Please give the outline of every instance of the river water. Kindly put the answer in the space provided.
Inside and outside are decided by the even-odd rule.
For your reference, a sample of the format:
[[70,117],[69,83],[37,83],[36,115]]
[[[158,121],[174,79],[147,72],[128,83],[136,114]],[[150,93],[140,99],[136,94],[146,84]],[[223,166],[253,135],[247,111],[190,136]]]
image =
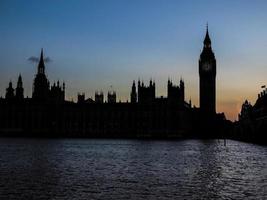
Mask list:
[[228,140],[225,147],[223,141],[213,140],[204,141],[200,140],[165,141],[119,140],[62,139],[15,139],[1,138],[0,143],[0,199],[254,199],[267,199],[267,147],[263,146]]

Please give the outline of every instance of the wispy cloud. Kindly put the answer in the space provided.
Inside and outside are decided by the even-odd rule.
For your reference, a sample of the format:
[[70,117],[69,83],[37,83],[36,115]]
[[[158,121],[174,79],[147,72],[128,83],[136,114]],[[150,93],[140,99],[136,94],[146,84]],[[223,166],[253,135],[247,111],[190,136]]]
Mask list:
[[[39,62],[39,58],[34,56],[32,56],[27,59],[27,60],[33,63],[38,63]],[[52,58],[51,60],[50,57],[45,57],[44,60],[45,63],[49,63],[52,62]]]

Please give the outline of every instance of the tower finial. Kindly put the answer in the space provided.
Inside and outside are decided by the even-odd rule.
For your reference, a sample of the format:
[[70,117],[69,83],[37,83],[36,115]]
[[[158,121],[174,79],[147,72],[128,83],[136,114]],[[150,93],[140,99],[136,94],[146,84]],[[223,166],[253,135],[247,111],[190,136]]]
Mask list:
[[22,78],[20,73],[19,75],[17,85],[22,85]]
[[206,28],[206,33],[204,41],[204,47],[206,47],[210,48],[211,46],[211,40],[209,36],[208,26],[208,22],[207,21]]
[[40,63],[42,61],[43,62],[44,61],[43,56],[43,48],[41,48]]
[[43,48],[41,48],[41,52],[38,68],[38,73],[40,73],[44,74],[45,72],[45,67],[43,53]]

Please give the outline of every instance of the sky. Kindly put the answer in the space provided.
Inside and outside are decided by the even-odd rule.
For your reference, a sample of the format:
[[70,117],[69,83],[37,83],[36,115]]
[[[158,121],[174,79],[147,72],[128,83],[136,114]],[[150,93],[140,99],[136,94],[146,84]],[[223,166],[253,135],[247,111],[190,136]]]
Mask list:
[[198,61],[203,45],[207,22],[214,52],[217,60],[217,112],[225,112],[227,119],[236,120],[242,104],[247,99],[254,104],[262,85],[267,85],[267,0],[204,0],[200,1],[196,0],[91,0],[48,0],[44,1],[38,0],[0,0],[0,96],[4,96],[6,87],[11,79],[15,85],[20,72],[22,76],[25,90],[25,96],[31,96],[33,79],[36,73],[37,63],[28,62],[28,58],[32,56],[39,57],[41,48],[44,48],[44,55],[50,58],[52,62],[46,63],[46,72],[51,84],[57,80],[66,82],[66,99],[76,101],[78,92],[84,92],[87,98],[94,97],[95,90],[102,90],[106,94],[111,88],[117,92],[118,100],[125,101],[129,100],[131,84],[133,80],[142,80],[147,84],[151,77],[156,83],[156,96],[166,96],[168,78],[172,79],[174,83],[178,83],[181,77],[184,79],[186,100],[192,99],[192,104],[199,107],[199,88]]

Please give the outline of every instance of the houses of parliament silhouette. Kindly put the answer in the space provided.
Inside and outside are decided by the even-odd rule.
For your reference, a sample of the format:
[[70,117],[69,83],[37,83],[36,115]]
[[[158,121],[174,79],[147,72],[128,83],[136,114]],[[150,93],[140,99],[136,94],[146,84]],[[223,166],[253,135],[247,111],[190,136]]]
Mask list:
[[[107,95],[107,101],[104,101],[104,96],[103,92],[95,92],[95,99],[85,99],[85,94],[78,94],[77,102],[65,101],[65,83],[54,83],[51,87],[46,75],[43,49],[42,49],[35,77],[33,83],[32,98],[24,98],[24,93],[22,77],[19,75],[16,88],[14,89],[11,81],[6,90],[5,98],[0,98],[0,136],[43,137],[78,137],[101,138],[190,138],[198,137],[205,138],[240,138],[242,139],[251,138],[252,133],[257,140],[263,135],[256,133],[266,129],[266,119],[261,122],[259,129],[251,128],[251,132],[246,132],[244,127],[249,126],[254,123],[253,116],[256,120],[254,106],[243,105],[239,122],[232,123],[226,119],[223,113],[216,114],[216,59],[212,49],[210,35],[209,37],[208,26],[203,44],[203,49],[200,55],[199,62],[199,91],[200,95],[199,100],[200,107],[197,108],[191,105],[191,101],[185,102],[185,88],[184,81],[181,79],[178,86],[169,79],[167,83],[167,97],[155,97],[155,82],[150,80],[148,85],[145,85],[143,81],[133,81],[130,94],[130,102],[116,102],[116,91],[109,91]],[[255,110],[261,109],[261,116],[266,116],[267,95],[265,91],[260,97],[262,103],[257,103]]]

